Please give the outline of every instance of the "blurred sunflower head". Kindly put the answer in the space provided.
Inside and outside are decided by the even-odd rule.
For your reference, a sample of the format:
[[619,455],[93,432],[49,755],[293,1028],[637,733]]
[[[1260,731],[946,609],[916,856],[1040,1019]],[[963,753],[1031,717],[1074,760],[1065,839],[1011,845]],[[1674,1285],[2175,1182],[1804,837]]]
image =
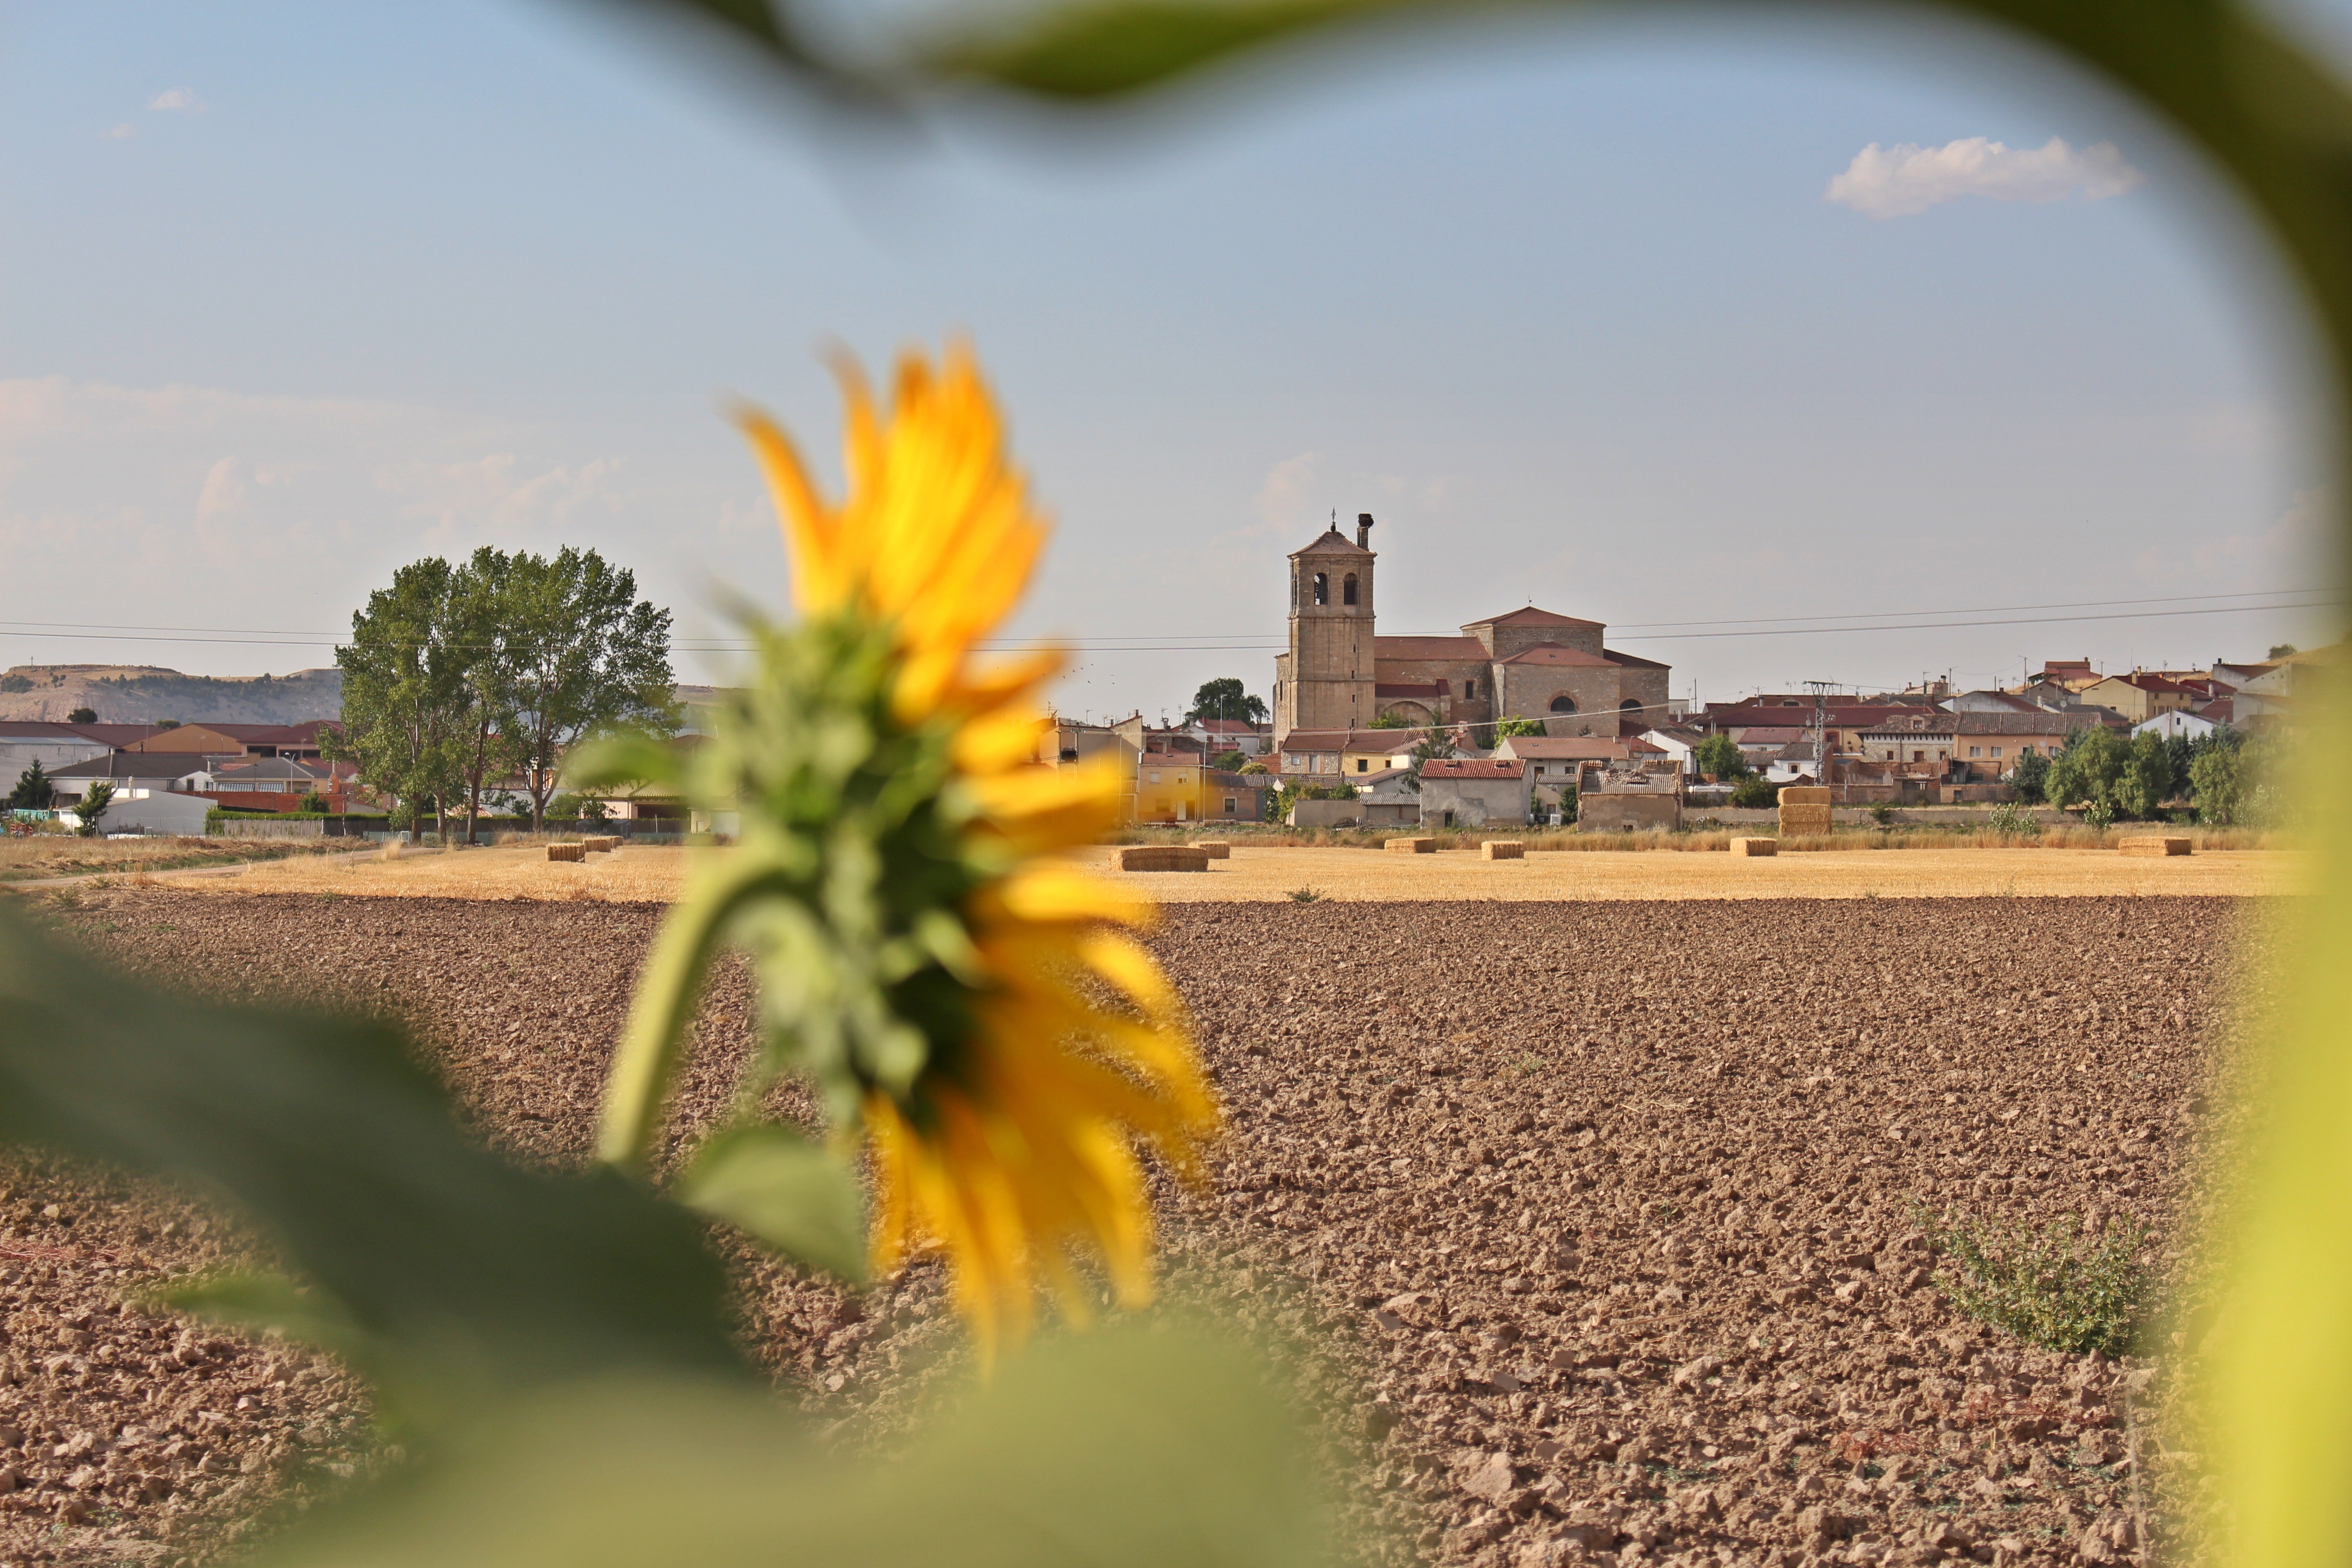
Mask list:
[[818,1088],[837,1154],[863,1142],[872,1160],[871,1264],[886,1272],[926,1249],[946,1253],[958,1300],[985,1351],[1028,1328],[1040,1282],[1083,1321],[1094,1261],[1124,1303],[1149,1298],[1152,1229],[1138,1145],[1190,1178],[1218,1117],[1174,991],[1133,933],[1150,922],[1150,904],[1070,865],[1061,853],[1092,842],[1117,819],[1119,773],[1040,763],[1042,686],[1061,666],[1054,652],[984,663],[974,653],[1024,591],[1046,536],[1006,451],[1003,422],[969,353],[957,349],[936,369],[914,355],[901,360],[886,414],[854,369],[845,369],[847,497],[829,504],[782,431],[756,413],[742,418],[775,494],[793,558],[796,624],[757,627],[757,678],[725,699],[679,780],[702,809],[736,814],[736,847],[705,860],[649,960],[607,1098],[604,1153],[640,1161],[651,1148],[704,969],[720,942],[745,947],[759,973],[765,1048],[740,1084],[739,1120],[751,1121],[778,1075],[803,1074]]

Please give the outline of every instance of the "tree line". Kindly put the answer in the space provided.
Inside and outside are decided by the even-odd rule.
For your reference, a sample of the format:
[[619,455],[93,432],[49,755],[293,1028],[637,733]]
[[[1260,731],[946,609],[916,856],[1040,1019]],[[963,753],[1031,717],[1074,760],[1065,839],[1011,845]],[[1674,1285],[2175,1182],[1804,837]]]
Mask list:
[[550,558],[483,547],[459,564],[431,557],[404,566],[354,615],[352,642],[335,650],[344,683],[342,723],[320,733],[325,755],[355,763],[363,780],[394,797],[394,826],[412,826],[429,813],[443,832],[462,805],[468,843],[476,842],[485,794],[512,776],[521,779],[534,831],[543,827],[563,752],[593,731],[632,728],[667,737],[678,723],[669,656],[671,613],[637,598],[633,573],[612,567],[595,552],[565,547]]

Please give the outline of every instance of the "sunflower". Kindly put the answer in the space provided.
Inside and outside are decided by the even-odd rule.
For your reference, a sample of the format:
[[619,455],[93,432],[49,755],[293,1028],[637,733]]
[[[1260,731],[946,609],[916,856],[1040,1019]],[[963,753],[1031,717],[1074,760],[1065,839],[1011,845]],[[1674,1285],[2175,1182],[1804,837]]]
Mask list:
[[[778,1075],[800,1074],[818,1087],[836,1163],[864,1145],[877,1197],[866,1244],[871,1268],[888,1273],[921,1251],[945,1252],[957,1300],[984,1352],[1028,1330],[1041,1282],[1078,1321],[1089,1315],[1085,1265],[1095,1259],[1121,1303],[1149,1299],[1152,1229],[1139,1144],[1192,1180],[1218,1117],[1174,990],[1134,934],[1151,923],[1153,906],[1064,859],[1118,819],[1119,770],[1040,765],[1041,687],[1062,665],[1050,651],[985,663],[974,652],[1020,599],[1046,538],[1006,451],[1002,419],[969,353],[955,350],[937,370],[914,355],[901,361],[886,419],[855,367],[845,367],[847,499],[827,505],[784,433],[757,413],[741,419],[782,513],[799,620],[789,628],[757,625],[758,678],[730,695],[684,767],[659,748],[611,751],[583,772],[646,778],[671,770],[699,806],[738,813],[737,847],[703,860],[650,955],[607,1090],[601,1153],[625,1165],[648,1158],[704,972],[721,943],[744,947],[760,974],[764,1046],[740,1083],[736,1125],[750,1125]],[[730,1214],[792,1212],[805,1161],[776,1166],[777,1203],[736,1205]]]

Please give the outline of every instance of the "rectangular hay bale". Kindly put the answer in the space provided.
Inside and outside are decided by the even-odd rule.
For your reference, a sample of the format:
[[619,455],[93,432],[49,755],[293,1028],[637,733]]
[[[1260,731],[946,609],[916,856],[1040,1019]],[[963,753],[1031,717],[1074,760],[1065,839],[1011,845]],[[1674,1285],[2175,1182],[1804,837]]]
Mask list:
[[1742,837],[1730,840],[1730,850],[1736,857],[1771,857],[1777,855],[1777,840],[1769,837]]
[[1815,806],[1829,806],[1832,803],[1832,790],[1826,786],[1785,786],[1778,790],[1777,804],[1784,809],[1792,805]]
[[1151,872],[1206,872],[1210,856],[1202,849],[1193,847],[1156,845],[1124,847],[1115,850],[1111,868],[1118,870]]
[[590,853],[608,853],[617,849],[619,839],[614,836],[592,836],[583,840],[584,848]]
[[1385,841],[1383,847],[1386,851],[1393,853],[1422,854],[1433,854],[1436,848],[1436,839],[1433,837],[1411,837],[1391,838]]
[[[1798,833],[1826,834],[1832,829],[1832,807],[1826,804],[1789,804],[1784,801],[1779,810],[1779,827],[1783,834]],[[1793,792],[1784,789],[1781,793],[1784,797]]]
[[586,856],[586,847],[583,842],[549,844],[546,847],[547,859],[551,862],[583,862]]
[[1525,858],[1525,843],[1520,841],[1497,841],[1491,840],[1481,843],[1481,858],[1486,860],[1521,859]]
[[1205,852],[1211,859],[1227,859],[1231,858],[1231,843],[1223,841],[1202,841],[1192,847]]
[[2158,857],[2188,856],[2192,853],[2192,840],[2187,837],[2163,836],[2143,836],[2121,839],[2118,847],[2124,855]]

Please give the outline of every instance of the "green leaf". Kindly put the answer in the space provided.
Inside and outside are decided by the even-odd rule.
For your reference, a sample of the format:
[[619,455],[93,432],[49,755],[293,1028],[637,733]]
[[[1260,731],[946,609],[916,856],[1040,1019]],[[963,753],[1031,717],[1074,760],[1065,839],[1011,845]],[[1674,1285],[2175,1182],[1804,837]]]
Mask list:
[[348,1355],[360,1347],[362,1336],[349,1312],[322,1289],[306,1289],[282,1274],[240,1270],[184,1281],[152,1293],[147,1299],[156,1305],[213,1321],[263,1332],[276,1332],[321,1349]]
[[640,1568],[648,1563],[855,1563],[864,1568],[1043,1568],[1117,1563],[1122,1568],[1294,1568],[1330,1556],[1330,1526],[1302,1464],[1297,1430],[1263,1363],[1202,1332],[1162,1324],[1159,1332],[1134,1326],[1038,1344],[1006,1364],[992,1385],[960,1391],[947,1415],[884,1459],[819,1449],[800,1420],[769,1395],[673,1379],[622,1379],[544,1392],[466,1436],[463,1445],[354,1506],[319,1510],[254,1559],[262,1568]]
[[943,75],[975,77],[1045,97],[1076,100],[1104,99],[1157,87],[1258,47],[1339,21],[1402,8],[1397,0],[1243,0],[1187,3],[1183,0],[1116,1],[1053,9],[1034,26],[1015,35],[956,42],[934,51],[927,63]]
[[838,1159],[790,1128],[764,1123],[717,1134],[702,1145],[677,1188],[677,1197],[688,1206],[737,1226],[776,1250],[853,1282],[865,1279],[866,1247],[862,1193],[854,1175]]
[[41,935],[14,910],[0,910],[0,1137],[209,1188],[258,1223],[294,1270],[349,1313],[353,1363],[410,1417],[442,1415],[513,1390],[619,1366],[676,1367],[717,1378],[750,1376],[730,1342],[724,1275],[691,1216],[607,1167],[572,1174],[520,1168],[484,1148],[453,1119],[443,1090],[411,1061],[404,1040],[380,1025],[216,1005],[156,991]]
[[677,786],[683,774],[681,761],[674,747],[643,731],[623,731],[602,734],[582,742],[564,758],[562,772],[564,784],[572,788],[656,784]]

